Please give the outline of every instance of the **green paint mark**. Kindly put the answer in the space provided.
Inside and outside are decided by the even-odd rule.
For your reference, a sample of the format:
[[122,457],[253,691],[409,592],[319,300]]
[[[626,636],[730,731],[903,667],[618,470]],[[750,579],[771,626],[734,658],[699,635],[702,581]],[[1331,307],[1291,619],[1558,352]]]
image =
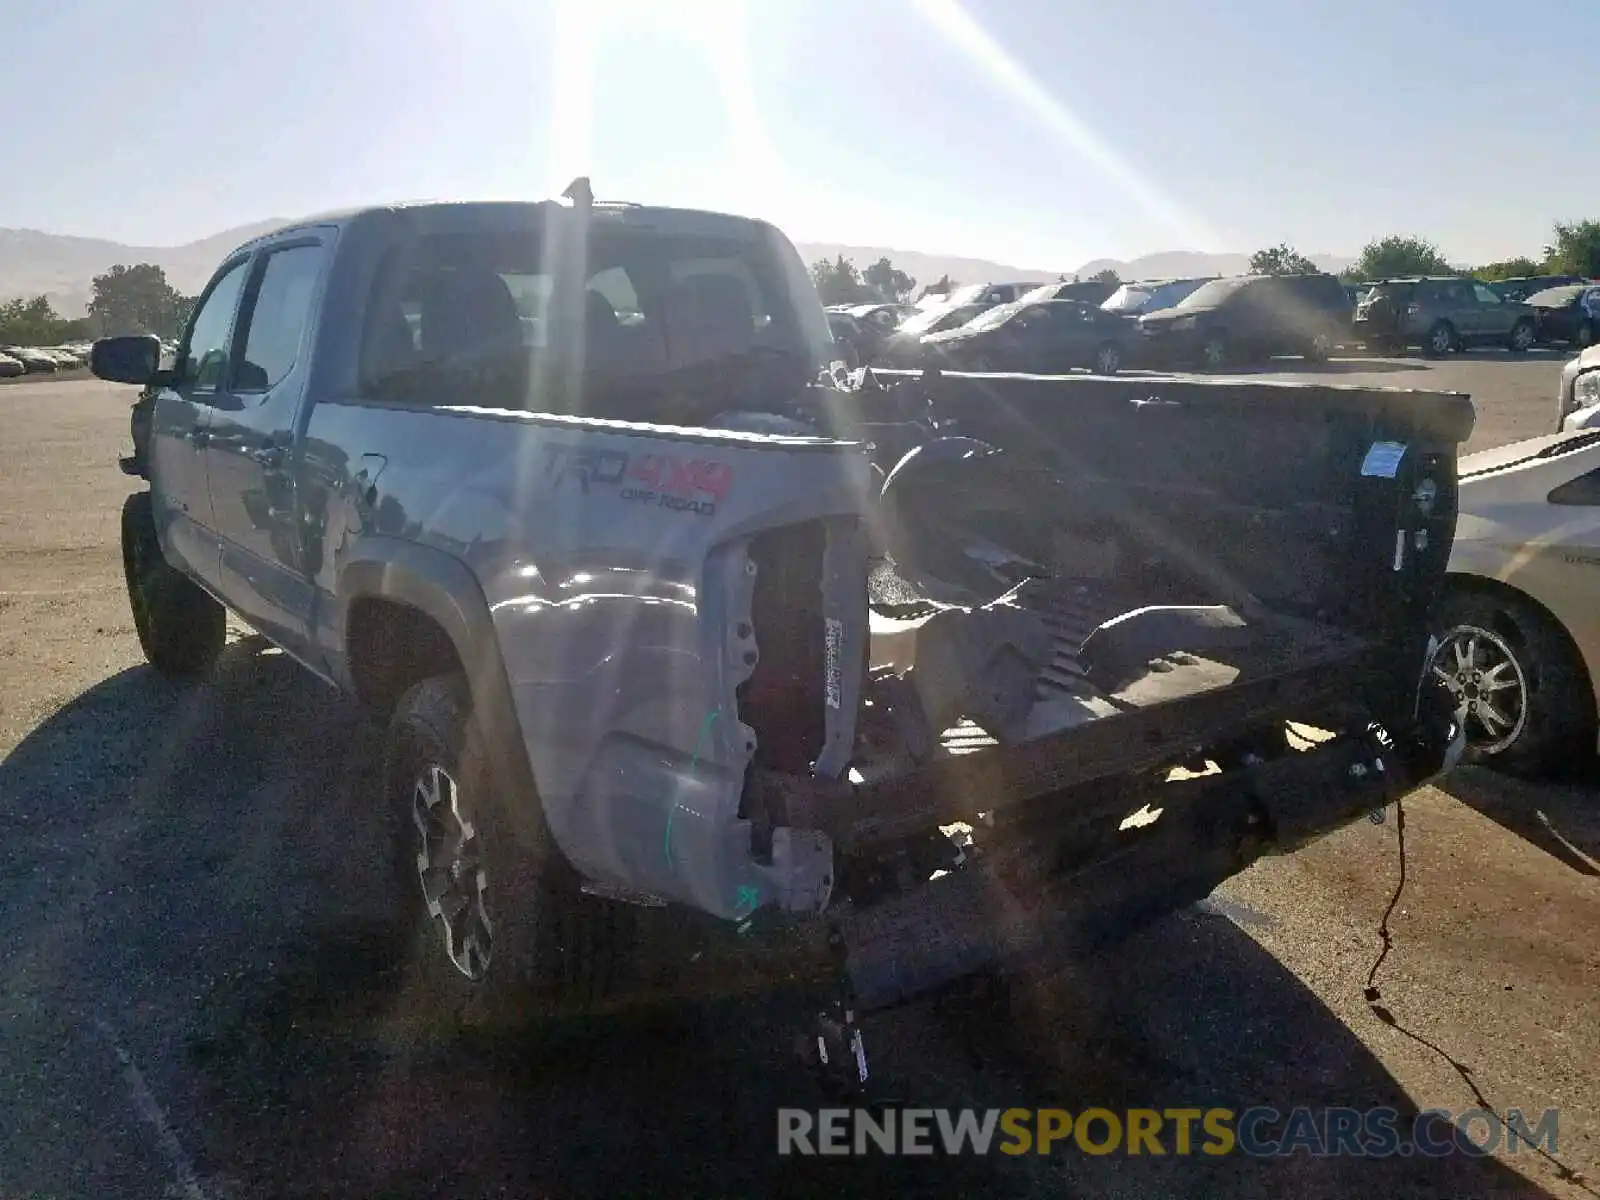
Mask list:
[[756,887],[748,885],[741,885],[738,889],[738,894],[735,906],[735,913],[737,917],[742,918],[752,912],[759,904],[759,895]]
[[[706,715],[700,728],[690,766],[691,774],[708,748],[711,728],[720,713],[720,709],[712,709]],[[663,853],[670,867],[672,863],[671,848],[672,821],[679,806],[675,803],[667,818],[664,836]]]

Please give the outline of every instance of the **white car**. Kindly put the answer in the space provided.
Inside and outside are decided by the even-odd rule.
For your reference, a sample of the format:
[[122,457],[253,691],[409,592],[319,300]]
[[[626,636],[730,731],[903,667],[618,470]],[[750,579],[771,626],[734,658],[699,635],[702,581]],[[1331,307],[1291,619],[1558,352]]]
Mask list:
[[1600,344],[1587,348],[1566,363],[1561,375],[1558,393],[1557,429],[1568,431],[1600,428]]
[[1444,596],[1437,608],[1435,633],[1441,643],[1433,662],[1436,675],[1453,692],[1467,737],[1466,759],[1532,773],[1549,773],[1595,753],[1600,672],[1600,427],[1579,428],[1465,456],[1459,463],[1459,516]]

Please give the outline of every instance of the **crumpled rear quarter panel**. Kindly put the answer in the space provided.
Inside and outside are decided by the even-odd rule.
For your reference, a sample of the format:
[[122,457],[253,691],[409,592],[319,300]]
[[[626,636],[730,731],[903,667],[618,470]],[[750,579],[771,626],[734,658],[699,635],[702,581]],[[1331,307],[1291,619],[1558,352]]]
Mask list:
[[871,477],[861,450],[835,441],[598,428],[592,423],[547,423],[517,414],[463,420],[479,457],[471,501],[460,497],[482,525],[489,499],[506,514],[499,544],[488,529],[465,553],[484,591],[547,822],[569,860],[593,879],[686,902],[719,916],[738,917],[774,899],[780,875],[751,860],[749,827],[737,814],[755,734],[738,720],[735,690],[751,671],[761,635],[749,625],[753,570],[743,552],[749,538],[762,530],[822,518],[860,514],[867,506]]

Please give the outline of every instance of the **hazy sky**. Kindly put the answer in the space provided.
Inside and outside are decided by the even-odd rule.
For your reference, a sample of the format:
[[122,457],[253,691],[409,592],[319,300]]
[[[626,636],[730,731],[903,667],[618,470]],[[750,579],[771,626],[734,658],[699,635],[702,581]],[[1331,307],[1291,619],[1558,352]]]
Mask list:
[[600,197],[720,208],[768,217],[797,240],[854,242],[986,257],[1043,269],[1175,248],[1246,251],[1285,239],[1306,252],[1354,253],[1372,235],[1412,231],[1434,238],[1452,259],[1478,261],[1539,250],[1554,219],[1600,215],[1600,161],[1592,74],[1581,64],[1600,42],[1597,0],[1453,0],[1447,5],[1388,0],[747,0],[0,0],[0,223],[153,245],[185,242],[251,221],[389,199],[543,197],[588,172]]

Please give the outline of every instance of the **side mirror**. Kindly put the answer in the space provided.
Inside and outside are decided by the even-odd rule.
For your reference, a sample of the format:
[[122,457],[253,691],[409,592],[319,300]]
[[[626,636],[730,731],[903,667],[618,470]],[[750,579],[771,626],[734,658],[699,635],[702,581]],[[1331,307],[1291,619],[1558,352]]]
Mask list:
[[131,335],[98,339],[92,345],[89,364],[91,372],[97,377],[111,382],[146,385],[154,380],[160,368],[161,348],[159,339],[152,335]]

